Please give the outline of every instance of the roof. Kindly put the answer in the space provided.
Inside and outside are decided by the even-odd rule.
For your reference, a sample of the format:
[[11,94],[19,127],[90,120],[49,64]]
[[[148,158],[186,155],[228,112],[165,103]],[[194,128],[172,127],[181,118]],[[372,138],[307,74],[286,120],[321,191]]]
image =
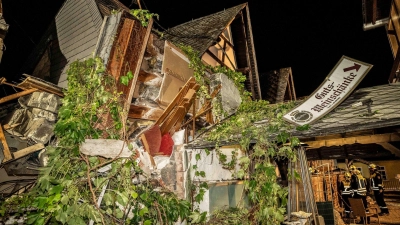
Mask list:
[[[290,82],[292,80],[291,69],[289,66],[288,68],[284,68],[267,72],[268,73],[261,74],[260,79],[260,83],[264,84],[263,92],[262,94],[265,100],[266,100],[271,104],[279,103],[288,100],[295,100],[295,93],[290,92],[294,92],[294,86],[291,85]],[[289,92],[294,96],[286,96],[288,89],[290,90]]]
[[201,56],[217,39],[228,25],[231,23],[236,16],[248,3],[245,3],[240,5],[203,17],[181,24],[169,29],[165,33],[164,38],[176,44],[183,44],[191,46],[191,47],[199,52]]
[[[104,17],[111,15],[113,10],[121,10],[129,12],[129,9],[117,0],[90,0],[80,1],[78,5],[74,1],[66,0],[56,16],[42,37],[40,41],[28,58],[20,72],[31,74],[44,54],[48,51],[51,53],[51,61],[50,78],[46,79],[65,88],[66,83],[66,69],[70,63],[76,60],[86,58],[92,55],[97,42],[98,37]],[[81,22],[86,20],[86,24]]]
[[[360,89],[354,92],[334,110],[318,121],[310,126],[311,128],[306,131],[295,131],[291,134],[300,138],[304,138],[320,136],[327,136],[333,134],[338,134],[365,130],[382,128],[400,125],[400,99],[400,85],[389,84],[383,85]],[[193,142],[188,144],[188,147],[197,148],[213,147],[216,143],[210,143],[200,139],[197,139]],[[366,105],[357,106],[356,103],[369,101],[367,100],[372,100],[371,108],[372,116],[367,116],[368,110]],[[229,142],[220,142],[225,145],[235,144]]]
[[[361,130],[387,127],[391,126],[400,125],[400,100],[400,85],[383,85],[360,89],[354,92],[334,110],[321,119],[314,123],[308,131],[299,132],[294,135],[308,137],[319,136],[325,136],[331,134],[350,132]],[[354,106],[354,104],[364,101],[368,101],[370,98],[372,101],[371,108],[372,116],[367,116],[368,110],[366,105]]]

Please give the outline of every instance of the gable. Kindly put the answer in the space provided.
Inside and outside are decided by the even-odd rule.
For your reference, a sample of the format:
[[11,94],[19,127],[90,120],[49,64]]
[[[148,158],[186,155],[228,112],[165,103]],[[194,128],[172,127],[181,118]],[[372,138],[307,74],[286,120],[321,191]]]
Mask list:
[[[92,56],[95,49],[98,37],[102,24],[103,19],[94,0],[66,0],[49,27],[23,67],[22,72],[30,74],[34,71],[50,71],[45,74],[34,74],[45,79],[64,88],[67,87],[67,70],[70,64],[75,61],[84,59]],[[47,57],[43,57],[44,54],[49,54],[50,62],[41,62],[41,60],[48,60]],[[49,66],[47,69],[43,68],[37,69],[38,66],[42,67],[45,64]]]

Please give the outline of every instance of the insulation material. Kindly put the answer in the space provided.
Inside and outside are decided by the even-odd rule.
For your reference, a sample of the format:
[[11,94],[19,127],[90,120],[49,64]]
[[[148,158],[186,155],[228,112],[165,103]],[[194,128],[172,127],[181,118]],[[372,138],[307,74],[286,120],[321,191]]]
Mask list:
[[39,119],[34,119],[32,125],[28,131],[24,136],[25,136],[33,140],[37,143],[40,143],[45,144],[49,142],[51,138],[54,134],[53,129],[54,131],[54,123],[50,122],[43,118],[37,118]]
[[141,86],[139,90],[139,98],[144,99],[149,101],[154,102],[155,105],[152,107],[158,107],[158,105],[156,102],[157,98],[158,100],[159,91],[160,93],[160,88],[156,86],[151,86],[145,85],[142,83],[141,82]]
[[37,108],[34,108],[31,110],[34,117],[37,118],[44,118],[49,121],[51,122],[55,122],[57,119],[57,114],[41,109]]
[[135,100],[134,105],[147,107],[154,108],[159,108],[157,102],[154,101],[150,99],[146,98],[145,98],[140,97]]
[[155,78],[145,81],[144,84],[148,86],[161,87],[162,81],[162,77],[155,77]]
[[61,105],[61,101],[59,96],[45,92],[35,92],[30,95],[24,96],[19,98],[18,101],[22,107],[27,108],[27,107],[38,108],[49,111],[53,113],[58,113],[58,110]]
[[174,142],[169,133],[167,133],[163,135],[161,140],[161,144],[159,152],[163,153],[163,155],[171,155],[173,149],[174,143]]
[[38,143],[44,143],[42,144],[48,143],[52,136],[53,136],[54,124],[53,122],[49,122],[46,118],[34,118],[33,114],[29,110],[25,109],[18,109],[13,113],[11,117],[6,123],[11,126],[16,125],[16,127],[6,130],[10,134],[21,138],[22,139],[30,138]]
[[164,111],[161,109],[157,108],[153,108],[149,110],[142,115],[142,119],[156,120],[162,115]]
[[175,145],[180,145],[184,144],[185,136],[185,129],[178,131],[173,134],[172,139]]
[[8,126],[13,126],[17,125],[15,128],[6,130],[9,133],[16,136],[21,137],[22,137],[26,130],[28,129],[30,121],[33,120],[33,114],[27,109],[22,108],[24,109],[18,109],[11,113],[10,116],[4,123],[10,125]]
[[59,107],[61,106],[61,101],[59,96],[45,92],[35,92],[30,95],[24,96],[19,98],[18,101],[22,108],[14,111],[5,122],[7,124],[13,127],[13,128],[7,130],[8,133],[22,138],[23,139],[29,138],[38,143],[47,144],[55,133],[53,131]]
[[160,170],[167,166],[169,163],[170,165],[170,156],[157,156],[153,157],[153,158],[156,164],[158,170]]

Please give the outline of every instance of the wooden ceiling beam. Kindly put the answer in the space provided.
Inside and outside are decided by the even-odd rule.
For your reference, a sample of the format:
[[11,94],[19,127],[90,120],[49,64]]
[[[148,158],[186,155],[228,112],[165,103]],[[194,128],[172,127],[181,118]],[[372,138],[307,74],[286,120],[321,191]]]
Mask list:
[[377,15],[377,0],[373,0],[372,11],[372,24],[375,24],[376,23]]
[[380,145],[384,148],[389,151],[393,154],[398,157],[400,157],[400,149],[399,149],[391,144],[387,142],[383,142],[379,143],[375,143]]
[[329,139],[327,140],[313,141],[305,142],[308,146],[307,148],[315,148],[335,146],[339,146],[355,144],[369,144],[380,143],[396,141],[400,141],[400,135],[397,133],[388,133],[386,134],[381,134],[369,135],[352,137],[344,138]]

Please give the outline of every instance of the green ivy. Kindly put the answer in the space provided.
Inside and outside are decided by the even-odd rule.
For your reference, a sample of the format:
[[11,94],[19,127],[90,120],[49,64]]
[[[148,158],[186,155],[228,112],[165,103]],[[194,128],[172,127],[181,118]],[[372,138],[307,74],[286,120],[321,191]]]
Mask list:
[[[224,209],[213,212],[208,224],[279,224],[283,222],[286,209],[288,189],[277,184],[274,160],[287,159],[291,161],[296,161],[295,147],[301,142],[290,134],[294,127],[283,120],[283,115],[294,107],[293,102],[272,105],[263,100],[252,101],[250,93],[245,90],[244,84],[246,77],[242,74],[225,67],[213,67],[204,65],[198,52],[194,50],[189,46],[179,45],[190,61],[190,66],[194,71],[194,76],[200,87],[200,97],[209,98],[208,86],[210,82],[208,73],[223,73],[234,82],[241,94],[242,102],[236,113],[228,118],[218,102],[213,102],[213,107],[218,109],[213,111],[215,117],[222,116],[228,119],[217,124],[211,131],[206,134],[206,140],[215,143],[215,150],[223,168],[233,171],[236,165],[240,164],[240,169],[233,175],[240,179],[244,179],[246,193],[250,202],[250,208],[242,206],[235,208]],[[237,152],[233,151],[231,161],[218,149],[222,142],[238,143],[245,152],[245,157],[237,158]],[[199,224],[205,222],[198,213]],[[262,125],[256,125],[257,121],[267,121]],[[298,130],[304,130],[309,127],[298,127]]]
[[135,17],[141,22],[142,26],[147,27],[150,19],[154,17],[157,17],[155,18],[159,19],[159,15],[154,13],[150,13],[148,10],[138,9],[132,9],[131,8],[130,13]]
[[[91,220],[98,224],[172,224],[180,218],[185,220],[191,213],[191,204],[187,201],[178,199],[175,194],[160,188],[155,181],[147,177],[137,164],[134,156],[124,159],[114,159],[103,162],[99,157],[93,157],[84,155],[79,152],[79,146],[85,139],[110,138],[125,140],[124,124],[121,119],[125,113],[122,109],[121,93],[117,93],[116,82],[114,78],[106,74],[101,58],[93,58],[81,62],[79,61],[72,63],[68,71],[68,89],[62,102],[63,104],[59,111],[59,119],[55,127],[55,132],[58,145],[47,147],[49,158],[48,166],[42,169],[36,185],[29,193],[11,198],[1,205],[0,212],[4,218],[15,211],[20,212],[27,215],[26,224],[69,224],[73,225],[86,224]],[[106,173],[100,173],[96,170],[106,165],[111,165],[111,169]],[[98,207],[97,202],[102,191],[106,185],[106,190],[100,205]],[[132,179],[141,180],[139,184],[133,184]]]

